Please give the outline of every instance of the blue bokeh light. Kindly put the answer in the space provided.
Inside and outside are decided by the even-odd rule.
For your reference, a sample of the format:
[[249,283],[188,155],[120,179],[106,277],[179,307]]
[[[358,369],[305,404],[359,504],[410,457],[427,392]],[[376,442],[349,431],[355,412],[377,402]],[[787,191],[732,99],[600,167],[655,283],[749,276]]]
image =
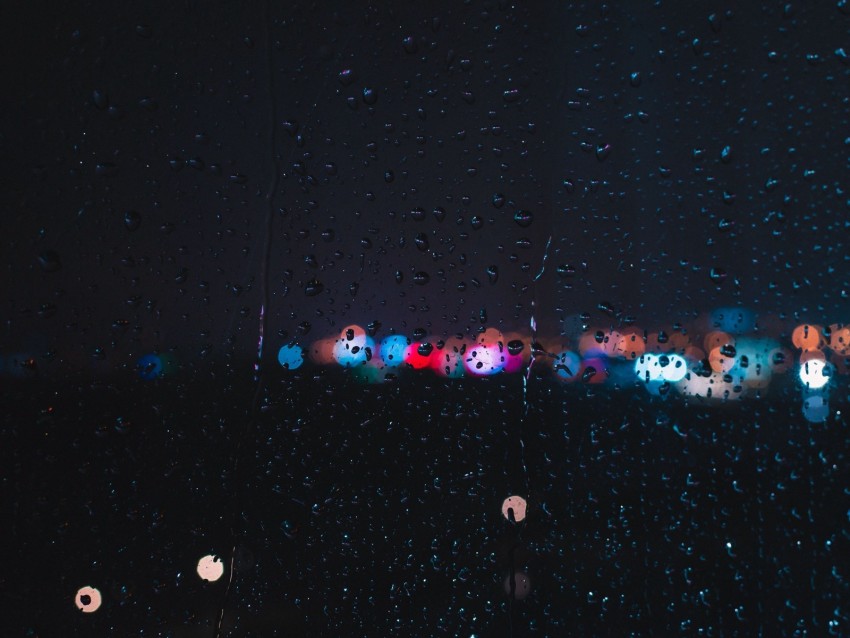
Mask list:
[[278,353],[278,360],[283,369],[294,370],[300,367],[304,361],[304,354],[303,350],[299,345],[289,344],[281,347]]
[[163,371],[163,366],[161,358],[154,354],[148,354],[141,357],[137,362],[137,366],[141,379],[150,380],[160,377]]
[[391,335],[384,338],[380,344],[380,352],[381,358],[385,365],[392,367],[401,366],[404,362],[404,358],[405,352],[410,343],[409,339],[402,335]]

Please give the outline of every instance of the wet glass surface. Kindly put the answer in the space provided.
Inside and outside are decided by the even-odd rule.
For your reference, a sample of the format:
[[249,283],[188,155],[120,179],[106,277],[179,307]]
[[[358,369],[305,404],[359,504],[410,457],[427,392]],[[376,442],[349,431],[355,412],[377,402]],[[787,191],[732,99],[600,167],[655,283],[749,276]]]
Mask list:
[[7,544],[0,577],[9,605],[0,622],[9,635],[303,636],[691,636],[844,636],[849,630],[850,485],[847,464],[847,372],[850,365],[847,162],[848,4],[576,3],[445,2],[412,5],[337,3],[179,4],[133,8],[96,2],[47,15],[20,2],[18,19],[4,23],[6,89],[1,136],[5,213],[0,220],[5,272],[0,360],[1,446]]

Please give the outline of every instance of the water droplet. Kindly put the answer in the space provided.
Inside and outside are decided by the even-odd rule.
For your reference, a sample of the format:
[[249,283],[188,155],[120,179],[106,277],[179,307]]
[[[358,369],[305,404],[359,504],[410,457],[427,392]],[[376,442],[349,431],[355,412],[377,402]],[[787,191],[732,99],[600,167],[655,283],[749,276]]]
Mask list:
[[505,202],[505,196],[501,193],[494,193],[492,197],[492,203],[494,207],[499,208],[503,206]]
[[430,277],[428,273],[424,271],[419,271],[414,274],[413,280],[415,284],[420,285],[426,285],[430,281]]
[[435,207],[433,210],[433,214],[437,221],[441,222],[445,219],[446,213],[445,209],[441,207]]
[[726,164],[730,163],[732,159],[732,147],[728,145],[721,150],[720,157],[721,161]]
[[315,296],[319,294],[323,291],[324,287],[322,283],[315,279],[311,279],[305,286],[304,291],[307,296]]
[[362,92],[362,98],[364,102],[368,105],[374,105],[378,99],[378,95],[376,89],[369,87],[365,87]]
[[533,215],[530,211],[524,210],[518,210],[514,216],[514,220],[520,227],[525,228],[529,227],[533,221]]
[[426,252],[429,248],[429,243],[426,233],[418,233],[415,238],[414,242],[417,248],[421,252]]
[[109,105],[109,99],[107,94],[103,91],[95,89],[92,95],[92,99],[94,104],[98,109],[103,110],[107,109]]
[[515,356],[519,355],[523,351],[524,347],[524,343],[519,340],[512,340],[507,344],[507,348],[510,355]]
[[603,161],[608,158],[611,152],[612,148],[611,144],[606,144],[602,145],[597,145],[596,150],[596,156],[598,161]]
[[640,86],[642,79],[641,73],[639,71],[635,71],[630,74],[630,78],[629,80],[632,87],[636,87]]
[[124,224],[128,231],[132,232],[137,230],[140,226],[142,222],[142,218],[140,213],[134,210],[130,210],[125,213],[124,220]]
[[148,97],[143,97],[139,102],[139,106],[149,112],[155,112],[158,108],[158,103],[155,99]]
[[726,357],[733,358],[736,356],[736,349],[734,345],[728,343],[721,346],[720,351],[721,354]]
[[284,120],[281,124],[281,126],[286,133],[293,137],[297,134],[299,129],[299,125],[297,121],[293,120]]
[[722,23],[717,13],[711,13],[708,17],[709,24],[711,29],[714,33],[719,33],[722,27]]
[[39,265],[43,271],[49,273],[56,272],[61,269],[61,261],[58,253],[52,250],[48,250],[40,254],[38,258]]
[[417,353],[421,356],[426,357],[430,356],[433,350],[433,344],[426,342],[420,344],[417,349]]
[[100,176],[109,177],[116,175],[118,172],[118,166],[111,162],[101,162],[96,164],[96,175]]
[[723,283],[727,277],[727,273],[724,269],[718,268],[711,268],[709,275],[711,281],[718,285]]
[[491,265],[487,267],[487,271],[488,278],[490,283],[493,284],[497,283],[499,274],[497,265]]
[[410,212],[410,217],[415,221],[420,221],[424,220],[425,216],[425,211],[420,207],[414,207]]
[[404,49],[406,53],[411,54],[416,53],[418,49],[417,42],[413,36],[407,36],[403,38],[402,43]]

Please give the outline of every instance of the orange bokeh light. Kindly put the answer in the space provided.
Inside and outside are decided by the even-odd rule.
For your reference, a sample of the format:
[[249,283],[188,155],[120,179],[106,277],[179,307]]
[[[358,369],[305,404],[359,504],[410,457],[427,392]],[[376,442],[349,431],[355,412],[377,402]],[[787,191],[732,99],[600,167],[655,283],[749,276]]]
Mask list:
[[340,331],[340,338],[350,340],[360,337],[366,337],[366,332],[364,328],[356,324],[351,325],[347,326]]
[[826,354],[821,350],[816,349],[812,350],[806,350],[802,352],[800,356],[799,361],[801,365],[809,361],[816,360],[822,361],[826,361]]
[[322,339],[313,343],[309,350],[309,358],[318,365],[329,365],[334,363],[333,352],[336,339]]
[[836,354],[843,355],[850,355],[850,327],[844,326],[841,324],[834,324],[830,326],[830,333],[829,346]]
[[724,355],[721,351],[721,347],[717,346],[710,351],[708,359],[712,370],[717,373],[728,373],[735,365],[736,361],[735,357],[731,357]]
[[621,333],[620,339],[615,350],[615,355],[630,361],[634,361],[644,354],[646,350],[646,344],[644,341],[642,331],[632,328]]
[[795,328],[792,334],[792,343],[797,348],[806,351],[820,349],[825,343],[822,333],[822,327],[811,324],[801,324]]
[[706,335],[703,342],[705,351],[710,353],[714,348],[724,346],[722,345],[730,344],[734,345],[735,341],[733,337],[727,333],[722,331],[712,331]]

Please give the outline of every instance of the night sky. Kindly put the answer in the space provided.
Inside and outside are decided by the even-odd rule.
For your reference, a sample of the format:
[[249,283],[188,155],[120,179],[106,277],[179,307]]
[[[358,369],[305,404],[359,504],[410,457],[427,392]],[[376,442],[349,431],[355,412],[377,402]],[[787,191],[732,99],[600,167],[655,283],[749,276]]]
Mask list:
[[[3,486],[13,494],[6,591],[20,581],[10,635],[195,635],[428,636],[850,635],[846,557],[850,538],[846,418],[850,309],[850,194],[844,184],[850,156],[850,3],[670,2],[189,2],[76,4],[53,11],[21,1],[2,25],[4,92],[0,122],[4,324],[0,338]],[[398,333],[442,357],[451,338],[472,350],[488,328],[503,355],[510,338],[523,342],[521,372],[494,367],[492,379],[457,362],[454,381],[380,357],[380,340]],[[380,371],[360,353],[343,371],[313,345],[330,339],[351,350],[350,327],[366,326]],[[644,376],[631,367],[644,352],[679,356],[690,377]],[[201,583],[194,565],[207,552],[228,565],[222,582]],[[83,616],[74,606],[74,592],[87,583],[103,593],[102,609]],[[530,500],[526,522],[505,521],[498,508],[511,493]],[[822,394],[797,372],[814,359],[831,379]],[[503,589],[503,580],[521,568],[532,584],[527,599]],[[304,349],[305,366],[278,366],[280,347]],[[629,331],[646,344],[629,358],[613,344]],[[693,387],[710,377],[736,405]],[[774,376],[769,385],[746,375],[763,364]]]

